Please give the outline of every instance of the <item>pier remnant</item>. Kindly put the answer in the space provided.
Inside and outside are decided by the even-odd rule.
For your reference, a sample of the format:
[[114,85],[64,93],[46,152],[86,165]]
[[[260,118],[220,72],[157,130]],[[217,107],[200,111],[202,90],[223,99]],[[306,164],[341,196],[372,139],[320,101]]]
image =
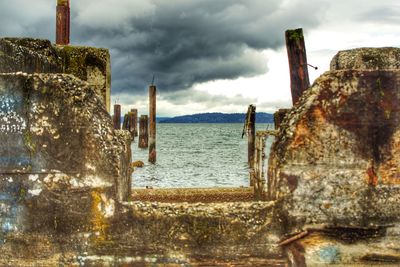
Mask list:
[[288,30],[285,33],[286,44],[289,63],[290,73],[291,88],[292,100],[293,105],[296,103],[306,89],[310,87],[309,77],[307,65],[307,60],[306,51],[303,33],[303,29],[299,28],[300,29]]
[[131,109],[133,121],[132,120],[133,124],[133,127],[134,137],[138,136],[138,110],[136,109]]
[[114,107],[114,112],[113,119],[114,129],[119,129],[117,130],[121,129],[121,105],[117,104],[115,104]]
[[152,85],[149,88],[149,156],[148,160],[151,164],[156,162],[156,86]]
[[135,121],[134,114],[131,110],[129,113],[128,111],[128,130],[131,134],[132,138],[133,141],[135,137]]
[[56,15],[56,44],[59,45],[68,45],[70,42],[70,1],[68,0],[57,0]]
[[[253,105],[249,105],[248,110],[246,116],[242,137],[246,134],[248,138],[248,165],[251,169],[252,168],[254,164],[255,141],[256,132],[255,131],[256,109],[257,108]],[[251,181],[249,185],[252,185]]]
[[301,230],[304,225],[317,224],[336,224],[362,228],[369,225],[382,226],[395,222],[400,215],[399,187],[400,183],[400,129],[399,125],[400,113],[400,65],[396,62],[400,54],[400,48],[364,48],[338,53],[331,64],[332,69],[319,77],[310,89],[305,92],[299,102],[289,112],[290,119],[284,119],[278,135],[271,149],[269,162],[267,199],[271,200],[284,199],[281,207],[286,213],[286,221],[293,232]]
[[73,75],[78,78],[89,83],[99,96],[109,113],[111,113],[110,91],[111,89],[111,73],[110,54],[108,49],[101,48],[66,45],[68,46],[59,45],[52,45],[50,41],[46,40],[29,38],[0,38],[0,73],[8,73],[21,71],[29,74],[38,73],[64,73]]
[[138,147],[141,148],[148,148],[148,116],[146,115],[142,115],[140,116],[139,125],[139,136]]

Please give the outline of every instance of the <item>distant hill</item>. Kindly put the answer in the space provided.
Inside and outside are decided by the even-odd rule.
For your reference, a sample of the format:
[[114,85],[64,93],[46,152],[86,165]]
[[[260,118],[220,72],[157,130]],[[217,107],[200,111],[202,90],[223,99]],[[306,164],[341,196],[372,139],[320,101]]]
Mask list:
[[[245,113],[234,113],[230,114],[220,113],[201,113],[203,114],[198,114],[179,116],[162,120],[160,120],[160,123],[244,123],[246,115]],[[256,113],[256,123],[273,123],[273,114],[261,112]]]

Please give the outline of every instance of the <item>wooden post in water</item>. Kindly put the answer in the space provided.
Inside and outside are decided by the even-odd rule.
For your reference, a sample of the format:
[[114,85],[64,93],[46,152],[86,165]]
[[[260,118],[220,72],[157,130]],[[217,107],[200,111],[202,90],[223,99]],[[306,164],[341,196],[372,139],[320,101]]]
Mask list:
[[125,130],[129,130],[129,114],[125,114],[124,117],[122,125],[122,129]]
[[253,186],[253,174],[254,165],[255,143],[255,138],[256,134],[255,129],[256,111],[256,107],[253,105],[249,105],[244,125],[242,136],[247,135],[248,139],[248,165],[250,169],[250,185]]
[[256,107],[252,105],[250,105],[248,109],[249,118],[247,130],[248,134],[248,163],[251,169],[253,167],[254,163],[255,140],[256,133],[255,130],[256,110]]
[[291,87],[292,101],[293,105],[296,103],[306,89],[310,88],[309,76],[308,71],[306,51],[303,33],[303,29],[299,28],[300,29],[288,30],[285,33],[286,44],[288,56],[290,72]]
[[131,134],[132,138],[132,141],[134,141],[135,137],[135,131],[134,124],[135,126],[134,114],[131,110],[129,113],[128,111],[128,121],[129,119],[128,127],[129,125],[128,129]]
[[141,148],[147,148],[148,146],[148,116],[146,115],[142,115],[140,116],[139,125],[139,136],[138,147]]
[[131,109],[132,114],[133,118],[133,132],[134,132],[133,136],[138,136],[138,110],[136,109]]
[[68,45],[70,42],[70,1],[68,0],[57,0],[56,15],[56,44],[61,45]]
[[151,164],[156,162],[156,86],[152,85],[149,88],[149,156],[148,160]]
[[113,117],[114,129],[119,129],[117,130],[121,129],[121,105],[117,104],[115,104],[114,107],[114,115]]

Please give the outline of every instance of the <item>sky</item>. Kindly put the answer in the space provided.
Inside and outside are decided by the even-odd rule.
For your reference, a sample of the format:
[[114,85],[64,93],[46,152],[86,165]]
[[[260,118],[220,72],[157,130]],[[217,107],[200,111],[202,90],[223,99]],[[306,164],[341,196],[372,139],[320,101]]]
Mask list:
[[[358,47],[376,47],[391,46],[400,47],[400,0],[394,0],[253,0],[71,0],[71,44],[110,48],[112,69],[112,103],[121,103],[123,113],[132,108],[139,108],[139,114],[148,114],[148,88],[154,74],[157,87],[157,115],[166,117],[206,112],[245,113],[249,104],[256,104],[258,112],[273,112],[279,108],[291,107],[289,71],[284,33],[288,29],[303,28],[307,53],[308,63],[318,66],[318,70],[309,69],[310,82],[329,69],[330,60],[338,51]],[[0,37],[36,37],[55,41],[55,16],[56,0],[0,0]]]

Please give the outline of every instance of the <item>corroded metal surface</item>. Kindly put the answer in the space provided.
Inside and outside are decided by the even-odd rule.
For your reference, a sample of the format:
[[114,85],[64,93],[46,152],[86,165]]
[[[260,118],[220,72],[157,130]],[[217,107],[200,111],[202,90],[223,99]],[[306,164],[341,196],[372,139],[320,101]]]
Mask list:
[[70,42],[70,13],[69,0],[58,0],[57,2],[56,13],[56,44],[61,45],[68,45]]

